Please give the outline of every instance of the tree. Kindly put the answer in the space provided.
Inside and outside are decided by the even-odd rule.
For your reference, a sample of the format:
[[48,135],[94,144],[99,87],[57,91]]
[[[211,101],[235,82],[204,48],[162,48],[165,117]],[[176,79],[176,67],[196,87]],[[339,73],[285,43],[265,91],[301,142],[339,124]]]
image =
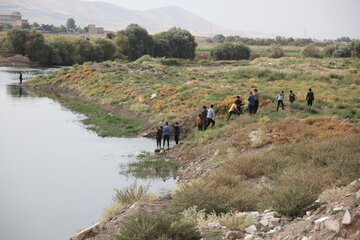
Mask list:
[[225,36],[221,34],[218,34],[213,37],[213,41],[216,43],[224,43],[225,39]]
[[22,29],[31,29],[31,25],[30,24],[26,22],[27,23],[23,23],[21,26]]
[[229,36],[225,37],[225,42],[236,42],[237,40],[235,36]]
[[13,29],[7,33],[6,41],[8,41],[8,45],[10,49],[7,50],[10,50],[8,51],[13,53],[25,55],[25,44],[26,42],[30,31],[29,30],[17,29]]
[[131,24],[124,30],[117,32],[115,40],[115,44],[117,48],[119,53],[126,56],[131,60],[135,60],[140,57],[144,55],[152,53],[153,42],[152,37],[148,34],[147,30],[136,24]]
[[45,43],[44,36],[40,33],[39,33],[35,30],[31,30],[29,34],[27,36],[27,41],[25,42],[24,49],[25,54],[32,60],[38,61],[42,60],[47,61],[43,59],[46,58],[46,54],[49,54],[45,51]]
[[67,31],[71,32],[75,32],[76,28],[75,20],[72,18],[68,18],[66,24]]
[[167,57],[176,58],[193,59],[195,56],[195,49],[197,45],[194,38],[189,31],[174,27],[167,31],[154,35],[154,48],[153,55],[156,57]]
[[241,43],[225,43],[219,45],[215,47],[210,51],[210,55],[216,60],[232,60],[249,59],[250,55],[250,48],[245,45]]
[[74,44],[75,48],[75,53],[76,57],[75,58],[77,63],[82,63],[88,61],[92,61],[96,60],[96,58],[93,45],[91,43],[89,40],[81,39],[77,39]]
[[49,49],[50,47],[49,65],[73,65],[75,62],[75,47],[73,43],[63,38],[57,38],[50,40],[48,43]]
[[95,43],[100,47],[102,55],[101,56],[100,58],[98,55],[97,59],[100,61],[109,60],[109,59],[113,59],[116,51],[116,48],[112,41],[105,39],[104,39],[99,38],[95,40]]

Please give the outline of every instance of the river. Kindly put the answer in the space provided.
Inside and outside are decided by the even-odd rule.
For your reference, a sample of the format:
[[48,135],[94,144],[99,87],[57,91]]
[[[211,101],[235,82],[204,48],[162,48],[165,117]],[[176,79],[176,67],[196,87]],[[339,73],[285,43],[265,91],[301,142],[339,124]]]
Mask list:
[[[33,96],[18,87],[18,72],[21,71],[25,80],[37,74],[55,71],[53,69],[16,68],[10,67],[0,67],[0,220],[0,240],[22,240],[26,239],[37,240],[61,240],[68,239],[78,230],[89,226],[99,221],[103,208],[111,203],[115,188],[120,188],[130,185],[135,181],[134,177],[127,177],[119,174],[120,165],[135,159],[130,156],[135,156],[143,151],[153,151],[156,143],[153,139],[139,138],[99,138],[95,133],[87,131],[79,120],[83,117],[66,109],[57,102],[49,98]],[[150,181],[150,191],[160,193],[167,192],[175,186],[175,180],[171,179],[165,182],[158,180],[137,180],[138,184],[144,184]]]

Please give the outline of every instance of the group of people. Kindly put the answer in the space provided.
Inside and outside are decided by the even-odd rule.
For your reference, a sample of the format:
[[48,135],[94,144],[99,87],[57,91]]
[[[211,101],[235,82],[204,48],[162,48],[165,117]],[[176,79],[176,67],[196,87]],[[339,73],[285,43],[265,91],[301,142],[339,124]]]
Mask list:
[[[250,92],[248,99],[248,111],[250,115],[253,115],[257,113],[259,106],[260,95],[257,89],[254,89],[254,93]],[[229,110],[228,111],[228,116],[227,121],[229,121],[232,115],[240,115],[242,112],[242,108],[243,104],[241,98],[240,100],[240,96],[237,96],[235,102],[231,105]],[[277,106],[277,111],[279,111],[280,106],[284,111],[284,102],[285,96],[284,91],[281,91],[277,98],[278,103]],[[314,93],[310,87],[309,90],[306,96],[307,105],[312,107],[313,102],[315,99]],[[296,100],[296,96],[292,89],[291,91],[290,89],[289,97],[289,101],[291,104]]]
[[203,108],[200,114],[198,115],[197,120],[198,130],[201,131],[206,130],[209,126],[211,123],[211,128],[213,128],[215,124],[215,113],[214,106],[215,105],[211,104],[209,109],[208,110],[207,106],[203,106]]
[[[167,121],[166,124],[164,126],[160,126],[157,130],[156,138],[157,142],[157,148],[160,149],[161,149],[161,144],[163,139],[163,148],[165,148],[165,143],[167,143],[167,147],[169,148],[170,144],[170,136],[172,131]],[[174,138],[176,146],[179,142],[180,132],[180,127],[177,121],[176,123],[172,126],[174,133]]]

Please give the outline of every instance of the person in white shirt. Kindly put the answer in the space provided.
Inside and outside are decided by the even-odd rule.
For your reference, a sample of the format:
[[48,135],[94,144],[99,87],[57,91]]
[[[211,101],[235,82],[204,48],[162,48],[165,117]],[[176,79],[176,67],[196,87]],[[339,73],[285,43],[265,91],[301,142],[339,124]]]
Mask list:
[[283,102],[285,97],[284,92],[283,90],[278,96],[277,99],[278,100],[277,111],[279,111],[279,110],[280,104],[281,106],[284,111],[284,104]]
[[211,127],[212,129],[215,124],[215,111],[213,107],[215,106],[212,104],[211,103],[210,108],[207,113],[207,124],[205,129],[207,129],[211,122],[212,125]]

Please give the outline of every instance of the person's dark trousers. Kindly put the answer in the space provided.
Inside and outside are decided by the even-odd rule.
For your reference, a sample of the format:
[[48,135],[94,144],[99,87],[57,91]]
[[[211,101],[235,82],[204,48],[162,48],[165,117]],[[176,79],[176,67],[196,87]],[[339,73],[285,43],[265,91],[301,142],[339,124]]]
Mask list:
[[284,111],[284,105],[282,100],[278,100],[277,111],[279,110],[280,104],[281,106]]
[[312,106],[313,102],[313,100],[312,99],[308,99],[307,102],[308,106]]
[[162,139],[161,138],[157,138],[157,147],[160,147],[161,149],[161,141]]
[[176,144],[180,143],[179,142],[179,135],[175,135],[174,138]]
[[167,141],[167,145],[169,149],[169,147],[170,135],[164,135],[163,143],[163,147],[165,147],[165,141]]
[[202,124],[199,124],[198,127],[198,131],[202,131],[203,127]]
[[212,124],[211,128],[213,128],[215,124],[215,121],[213,119],[209,118],[207,118],[207,124],[205,129],[207,129],[209,127],[210,123]]
[[233,114],[235,115],[238,113],[235,111],[230,111],[228,116],[227,121],[229,121],[229,120]]
[[248,105],[248,111],[251,116],[254,112],[254,105]]
[[243,112],[242,111],[241,106],[238,105],[237,107],[237,111],[236,114],[239,115]]
[[253,114],[256,114],[259,106],[259,100],[255,100],[254,111],[253,109]]
[[206,130],[207,124],[207,119],[203,119],[202,130]]

